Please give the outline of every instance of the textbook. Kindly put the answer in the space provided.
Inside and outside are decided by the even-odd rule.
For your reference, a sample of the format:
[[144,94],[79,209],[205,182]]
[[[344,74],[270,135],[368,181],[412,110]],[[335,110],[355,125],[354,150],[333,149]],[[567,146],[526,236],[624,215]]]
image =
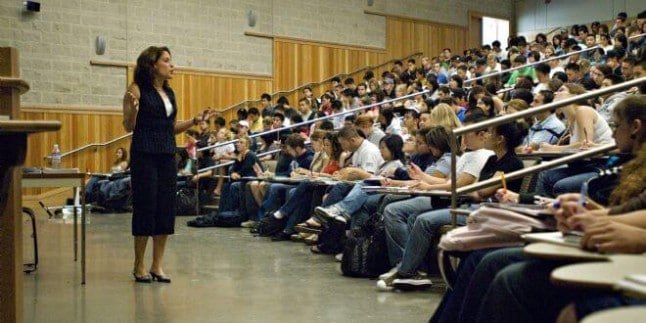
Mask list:
[[556,232],[528,233],[521,236],[524,240],[531,242],[545,242],[554,244],[580,248],[581,236],[576,234],[564,234],[558,231]]

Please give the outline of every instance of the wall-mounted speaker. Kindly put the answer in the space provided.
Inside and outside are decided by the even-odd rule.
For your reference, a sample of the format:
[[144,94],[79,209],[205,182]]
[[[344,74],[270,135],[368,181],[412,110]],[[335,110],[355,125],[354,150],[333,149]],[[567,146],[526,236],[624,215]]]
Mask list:
[[39,12],[40,10],[40,3],[35,1],[26,1],[23,3],[26,11],[33,12]]
[[374,0],[367,0],[367,5],[369,6],[373,6],[374,4]]
[[257,17],[254,11],[253,10],[249,10],[247,13],[247,19],[248,25],[249,27],[253,27],[256,25]]
[[106,45],[106,41],[105,36],[100,35],[96,37],[95,50],[97,55],[102,55],[105,53]]

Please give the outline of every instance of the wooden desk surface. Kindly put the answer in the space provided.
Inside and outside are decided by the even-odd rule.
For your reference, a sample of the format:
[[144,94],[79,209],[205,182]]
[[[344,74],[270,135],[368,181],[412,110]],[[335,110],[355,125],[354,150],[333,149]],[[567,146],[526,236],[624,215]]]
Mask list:
[[579,248],[542,242],[535,243],[532,243],[524,247],[523,251],[527,256],[551,260],[560,260],[576,262],[603,261],[607,261],[609,260],[608,256],[598,253],[586,251]]
[[615,284],[629,275],[642,274],[646,272],[646,256],[642,255],[614,255],[609,257],[610,262],[600,262],[577,264],[564,266],[556,269],[551,273],[551,280],[554,284],[563,286],[595,289],[608,290],[612,290]]
[[18,78],[4,76],[0,76],[0,88],[14,88],[18,89],[20,94],[23,94],[28,91],[30,87],[28,83],[22,79]]
[[592,314],[588,316],[583,319],[582,323],[605,323],[609,322],[618,323],[631,323],[644,322],[646,319],[646,306],[629,306],[600,311]]
[[79,178],[83,178],[87,175],[86,174],[81,172],[82,173],[23,173],[22,178],[25,179],[56,179]]

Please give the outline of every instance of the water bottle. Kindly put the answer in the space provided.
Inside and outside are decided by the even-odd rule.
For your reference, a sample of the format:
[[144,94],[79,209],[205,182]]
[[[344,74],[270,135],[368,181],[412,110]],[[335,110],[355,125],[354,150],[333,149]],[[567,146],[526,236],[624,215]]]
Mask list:
[[54,144],[54,147],[52,151],[51,158],[51,164],[52,168],[58,169],[60,167],[61,159],[61,153],[58,144]]

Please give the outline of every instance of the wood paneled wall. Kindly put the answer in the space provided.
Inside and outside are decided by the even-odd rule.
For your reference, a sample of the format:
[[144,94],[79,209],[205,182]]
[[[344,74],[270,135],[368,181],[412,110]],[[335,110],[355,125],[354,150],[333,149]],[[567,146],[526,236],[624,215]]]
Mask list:
[[414,52],[422,52],[429,57],[437,56],[443,49],[447,47],[452,49],[454,53],[461,53],[466,47],[467,32],[466,28],[460,26],[441,24],[418,20],[406,19],[388,16],[386,19],[386,33],[387,55],[388,59],[404,56]]
[[[169,83],[175,92],[178,106],[178,120],[182,120],[191,118],[197,113],[208,107],[212,107],[218,109],[232,105],[244,100],[252,98],[259,98],[262,93],[268,92],[272,92],[272,78],[254,75],[234,74],[216,74],[200,72],[182,71],[177,71]],[[128,67],[128,83],[132,82],[133,67]],[[231,111],[223,116],[228,120],[234,117],[235,111]]]
[[[364,67],[378,65],[386,61],[386,54],[384,50],[322,43],[302,41],[292,39],[274,38],[273,53],[273,69],[274,81],[273,87],[274,91],[293,89],[306,83],[319,82],[340,73],[349,73]],[[327,83],[319,86],[313,86],[315,95],[320,95],[330,87]],[[301,93],[295,93],[287,96],[291,105],[296,106]]]

